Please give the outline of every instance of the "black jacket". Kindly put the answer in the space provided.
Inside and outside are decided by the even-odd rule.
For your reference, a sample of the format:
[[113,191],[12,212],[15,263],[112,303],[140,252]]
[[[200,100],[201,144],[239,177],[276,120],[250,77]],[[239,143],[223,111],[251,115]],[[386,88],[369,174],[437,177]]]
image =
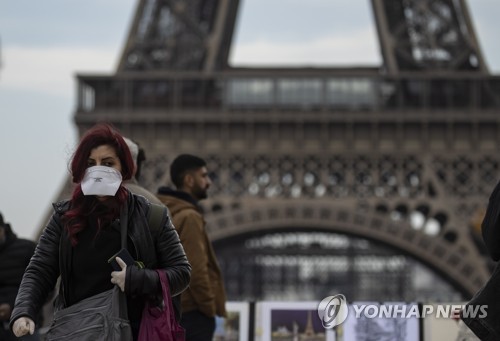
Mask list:
[[[464,322],[481,340],[490,341],[500,341],[500,263],[498,263],[492,275],[485,285],[481,288],[467,304],[461,313],[461,318]],[[500,258],[500,181],[494,189],[490,196],[486,213],[482,223],[482,234],[483,240],[488,251],[493,260],[498,261]],[[486,314],[481,314],[483,308]],[[476,314],[470,312],[480,312]]]
[[[165,270],[170,286],[172,296],[178,295],[188,286],[190,279],[191,266],[188,262],[178,236],[165,210],[163,220],[163,229],[156,230],[148,228],[147,220],[150,204],[145,198],[129,193],[128,202],[128,243],[133,245],[139,260],[145,264],[146,269],[140,269],[135,266],[127,267],[125,290],[127,295],[148,295],[153,296],[161,292],[158,277],[154,269],[160,268]],[[41,308],[47,296],[56,284],[57,279],[61,274],[61,282],[59,297],[65,298],[64,287],[68,285],[67,278],[71,248],[68,240],[60,237],[65,231],[61,222],[62,215],[70,208],[70,201],[62,201],[53,205],[55,210],[49,222],[41,236],[33,257],[24,275],[10,320],[11,325],[19,317],[26,316],[32,319]]]
[[12,309],[14,306],[14,302],[25,270],[34,252],[36,245],[34,241],[18,238],[11,230],[10,225],[6,224],[5,227],[6,238],[5,243],[0,245],[0,303],[8,303]]
[[494,189],[490,196],[486,213],[481,226],[481,229],[483,240],[488,251],[493,260],[498,261],[500,258],[500,190],[500,181]]

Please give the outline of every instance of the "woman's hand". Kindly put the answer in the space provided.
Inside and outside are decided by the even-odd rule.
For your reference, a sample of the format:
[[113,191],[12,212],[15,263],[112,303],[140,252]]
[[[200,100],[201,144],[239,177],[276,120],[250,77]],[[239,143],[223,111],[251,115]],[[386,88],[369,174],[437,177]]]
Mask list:
[[118,285],[122,292],[126,291],[125,290],[125,284],[126,270],[127,266],[125,262],[119,257],[115,258],[121,269],[121,271],[113,271],[111,274],[111,283]]
[[35,329],[35,325],[34,321],[27,317],[20,317],[15,321],[13,325],[12,330],[16,337],[20,337],[25,335],[29,333],[31,335],[33,334]]

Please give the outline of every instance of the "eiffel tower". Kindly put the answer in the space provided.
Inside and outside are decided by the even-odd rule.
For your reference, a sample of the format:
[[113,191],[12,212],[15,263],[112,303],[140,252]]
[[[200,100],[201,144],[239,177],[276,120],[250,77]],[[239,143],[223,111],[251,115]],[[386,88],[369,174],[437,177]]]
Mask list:
[[[206,158],[213,182],[210,199],[204,201],[208,231],[220,260],[230,300],[298,299],[318,299],[341,292],[350,300],[432,301],[469,299],[488,279],[491,269],[480,238],[479,227],[489,194],[497,180],[499,167],[500,125],[497,116],[500,105],[500,80],[489,73],[482,55],[465,0],[370,0],[384,63],[371,68],[235,68],[227,63],[240,2],[236,0],[139,0],[117,71],[111,75],[77,75],[78,94],[75,118],[80,134],[98,121],[107,120],[146,149],[148,159],[140,181],[152,191],[169,182],[168,164],[179,153],[193,153]],[[60,197],[68,196],[69,184]]]

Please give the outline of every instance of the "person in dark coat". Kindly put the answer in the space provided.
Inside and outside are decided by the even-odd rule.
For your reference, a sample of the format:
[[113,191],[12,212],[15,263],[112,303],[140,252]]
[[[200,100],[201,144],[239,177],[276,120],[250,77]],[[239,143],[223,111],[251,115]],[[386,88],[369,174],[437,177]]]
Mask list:
[[[135,195],[123,186],[122,182],[132,178],[134,165],[129,149],[120,133],[110,125],[101,123],[96,125],[84,134],[74,153],[70,166],[72,178],[75,185],[71,199],[53,204],[54,211],[40,238],[34,254],[24,274],[9,324],[16,337],[32,333],[35,327],[33,320],[60,276],[60,284],[56,308],[65,308],[118,286],[127,296],[127,309],[134,340],[137,339],[144,305],[149,300],[158,297],[162,292],[160,280],[156,270],[166,273],[172,297],[187,289],[190,279],[191,268],[177,234],[164,208],[161,227],[157,229],[148,226],[148,218],[151,205],[144,197]],[[121,249],[121,222],[127,222],[126,246],[135,262],[129,265],[116,257],[120,270],[114,270],[107,261]]]
[[[500,250],[500,182],[498,182],[490,195],[486,211],[481,226],[481,232],[484,245],[490,257],[496,264],[491,277],[467,304],[460,314],[460,318],[475,335],[481,340],[489,341],[500,340],[500,305],[499,301],[500,297],[499,291],[500,287]],[[482,308],[487,312],[484,314],[479,313],[475,314],[470,313],[471,309],[477,311]]]
[[[17,293],[25,270],[35,250],[36,243],[30,240],[19,238],[12,230],[10,224],[4,222],[2,215],[0,213],[0,324],[0,340],[5,341],[18,340],[10,330],[9,326],[9,322]],[[39,339],[35,336],[29,340]]]

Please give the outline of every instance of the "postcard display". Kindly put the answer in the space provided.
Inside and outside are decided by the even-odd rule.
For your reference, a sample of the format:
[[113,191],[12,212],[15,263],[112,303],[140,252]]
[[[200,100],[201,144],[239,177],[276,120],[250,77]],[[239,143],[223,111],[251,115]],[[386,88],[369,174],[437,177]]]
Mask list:
[[[267,301],[253,303],[245,302],[227,302],[226,307],[228,314],[227,318],[217,318],[217,323],[214,341],[332,341],[367,341],[371,340],[392,341],[421,341],[434,340],[441,330],[440,341],[455,340],[458,329],[457,322],[450,319],[437,319],[432,316],[421,318],[411,313],[418,309],[418,303],[381,302],[349,302],[348,307],[349,312],[346,320],[340,325],[330,329],[325,329],[318,315],[318,301],[287,302]],[[397,305],[399,310],[405,310],[404,314],[399,313],[394,316],[389,316],[376,310],[382,306],[387,310],[387,306]],[[363,305],[370,308],[360,309]]]
[[226,302],[227,318],[216,317],[216,328],[213,341],[250,341],[249,337],[250,329],[250,303],[244,302]]
[[[415,311],[418,315],[418,303],[400,303],[392,302],[388,303],[370,302],[353,302],[349,307],[349,313],[345,322],[336,328],[337,340],[346,341],[366,341],[373,340],[396,341],[420,341],[420,322],[417,315],[411,314]],[[390,307],[397,306],[399,310],[394,313],[394,309]],[[361,307],[370,307],[364,308],[362,313],[360,313]],[[382,304],[387,310],[381,310]],[[358,312],[355,311],[354,306],[358,307]]]

